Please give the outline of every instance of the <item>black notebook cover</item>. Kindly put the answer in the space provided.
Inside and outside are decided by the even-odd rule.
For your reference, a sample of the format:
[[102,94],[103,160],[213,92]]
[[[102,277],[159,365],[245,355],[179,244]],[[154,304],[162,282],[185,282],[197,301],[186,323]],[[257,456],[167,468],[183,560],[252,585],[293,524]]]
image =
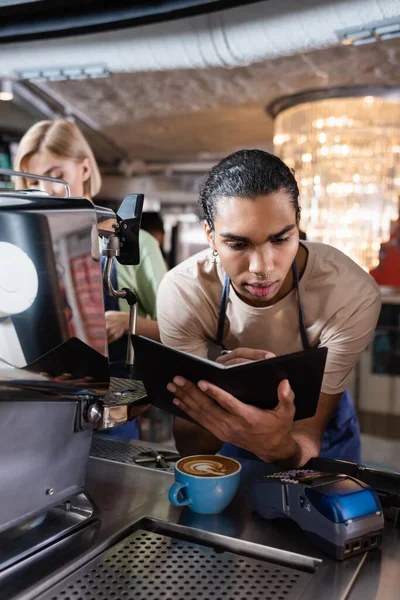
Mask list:
[[277,388],[281,380],[288,379],[295,394],[296,420],[312,417],[316,412],[328,349],[324,347],[312,349],[264,360],[245,363],[228,367],[223,366],[218,363],[176,350],[144,337],[133,335],[132,339],[135,352],[135,376],[143,381],[150,402],[155,406],[181,417],[191,420],[187,415],[173,404],[173,394],[166,389],[167,384],[172,381],[175,376],[180,375],[196,383],[200,380],[205,380],[218,386],[230,393],[243,402],[264,409],[274,409],[278,403]]

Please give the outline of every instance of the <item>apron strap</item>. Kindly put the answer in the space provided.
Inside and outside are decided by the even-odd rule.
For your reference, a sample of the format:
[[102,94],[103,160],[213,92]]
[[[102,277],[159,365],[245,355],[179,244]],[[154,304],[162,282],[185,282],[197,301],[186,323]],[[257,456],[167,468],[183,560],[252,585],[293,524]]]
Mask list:
[[230,280],[229,276],[226,274],[224,281],[221,299],[220,306],[217,331],[216,342],[217,345],[223,347],[223,340],[225,320],[227,304],[229,296]]
[[308,339],[305,324],[304,314],[302,308],[300,296],[299,283],[299,276],[297,267],[295,259],[292,264],[292,268],[298,299],[299,326],[303,349],[306,350],[311,348]]
[[[229,295],[230,283],[230,278],[226,274],[224,281],[220,305],[216,341],[216,345],[223,347],[223,338],[226,312]],[[311,347],[308,340],[305,324],[304,314],[302,309],[299,286],[299,276],[297,266],[295,261],[293,261],[292,266],[293,277],[298,299],[298,314],[299,326],[303,349],[310,349]]]

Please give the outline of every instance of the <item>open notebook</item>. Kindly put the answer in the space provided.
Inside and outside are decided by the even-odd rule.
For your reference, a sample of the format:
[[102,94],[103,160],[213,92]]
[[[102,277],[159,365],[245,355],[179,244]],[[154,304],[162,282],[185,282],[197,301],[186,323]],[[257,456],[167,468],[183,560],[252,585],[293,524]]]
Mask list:
[[173,404],[173,394],[166,389],[167,384],[172,381],[175,376],[180,375],[196,383],[200,380],[205,380],[219,386],[245,403],[266,409],[273,409],[278,404],[277,389],[280,380],[287,378],[295,394],[296,420],[312,417],[315,413],[320,392],[328,348],[316,348],[263,360],[227,367],[215,362],[176,350],[141,336],[132,335],[135,354],[135,376],[143,381],[150,402],[157,407],[184,418],[191,420],[187,415]]

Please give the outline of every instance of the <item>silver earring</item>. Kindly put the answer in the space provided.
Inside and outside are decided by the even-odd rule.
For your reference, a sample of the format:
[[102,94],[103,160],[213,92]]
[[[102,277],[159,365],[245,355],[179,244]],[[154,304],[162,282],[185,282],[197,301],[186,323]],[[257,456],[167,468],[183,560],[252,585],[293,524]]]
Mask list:
[[217,260],[218,255],[218,251],[217,251],[214,249],[212,253],[213,257],[213,261],[214,265],[216,265],[218,261]]

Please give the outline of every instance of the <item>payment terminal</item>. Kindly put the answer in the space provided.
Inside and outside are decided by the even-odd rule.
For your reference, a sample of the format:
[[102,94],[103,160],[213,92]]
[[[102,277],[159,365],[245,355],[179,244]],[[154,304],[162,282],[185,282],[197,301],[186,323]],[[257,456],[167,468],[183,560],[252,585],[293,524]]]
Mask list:
[[252,506],[265,519],[285,518],[292,519],[300,526],[315,545],[334,558],[340,560],[379,546],[384,523],[381,504],[375,491],[363,482],[347,475],[300,469],[267,475],[255,482],[252,492]]

